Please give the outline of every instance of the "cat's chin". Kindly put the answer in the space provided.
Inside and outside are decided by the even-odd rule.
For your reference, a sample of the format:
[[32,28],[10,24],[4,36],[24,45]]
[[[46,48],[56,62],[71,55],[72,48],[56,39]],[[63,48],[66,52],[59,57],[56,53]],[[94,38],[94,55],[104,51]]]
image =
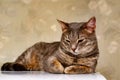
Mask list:
[[79,53],[77,52],[70,52],[74,55],[79,55]]
[[87,56],[86,55],[75,52],[71,53],[76,56],[83,57]]
[[85,57],[85,55],[79,52],[70,52],[74,55],[77,56],[79,55],[81,57]]
[[74,53],[72,54],[74,55],[78,55],[80,54]]

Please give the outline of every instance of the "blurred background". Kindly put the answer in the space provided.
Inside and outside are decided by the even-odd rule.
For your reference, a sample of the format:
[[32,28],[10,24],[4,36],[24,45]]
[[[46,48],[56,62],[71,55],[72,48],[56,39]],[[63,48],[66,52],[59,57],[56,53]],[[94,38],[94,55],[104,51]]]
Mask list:
[[88,21],[92,16],[96,16],[97,22],[97,27],[96,32],[98,40],[99,48],[100,52],[100,56],[97,68],[97,72],[99,72],[105,76],[108,80],[120,80],[120,61],[120,32],[120,0],[0,0],[0,67],[4,63],[9,61],[10,62],[14,61],[23,51],[37,42],[41,41],[48,42],[59,41],[61,36],[61,29],[59,25],[55,19],[59,19],[68,22],[73,22]]

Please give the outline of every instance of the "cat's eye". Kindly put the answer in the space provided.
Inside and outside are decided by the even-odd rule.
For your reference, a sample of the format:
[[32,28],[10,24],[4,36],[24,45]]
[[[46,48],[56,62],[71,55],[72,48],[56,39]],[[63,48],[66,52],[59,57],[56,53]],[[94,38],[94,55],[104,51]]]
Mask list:
[[85,40],[83,39],[79,39],[78,42],[79,43],[83,42]]
[[67,39],[66,42],[70,43],[70,40]]

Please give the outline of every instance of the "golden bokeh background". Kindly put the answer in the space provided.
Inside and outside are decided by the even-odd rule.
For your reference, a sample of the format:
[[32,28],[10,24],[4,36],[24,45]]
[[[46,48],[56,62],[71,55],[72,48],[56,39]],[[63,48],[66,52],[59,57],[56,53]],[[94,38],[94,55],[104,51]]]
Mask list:
[[61,30],[59,25],[55,19],[59,19],[68,22],[74,22],[87,21],[90,17],[95,16],[96,16],[97,22],[97,27],[96,31],[98,39],[100,54],[99,62],[97,68],[97,72],[99,72],[105,76],[108,80],[120,80],[120,61],[120,32],[120,0],[0,0],[0,65],[1,67],[3,63],[7,62],[11,62],[15,60],[22,52],[35,43],[41,41],[48,42],[59,41],[61,36]]

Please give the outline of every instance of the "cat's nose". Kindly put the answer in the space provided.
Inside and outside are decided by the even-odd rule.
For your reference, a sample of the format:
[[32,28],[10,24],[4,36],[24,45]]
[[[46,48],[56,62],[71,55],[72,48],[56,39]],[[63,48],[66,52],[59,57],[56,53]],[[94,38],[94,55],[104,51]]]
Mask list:
[[76,49],[76,48],[77,47],[73,47],[71,48],[74,53]]

